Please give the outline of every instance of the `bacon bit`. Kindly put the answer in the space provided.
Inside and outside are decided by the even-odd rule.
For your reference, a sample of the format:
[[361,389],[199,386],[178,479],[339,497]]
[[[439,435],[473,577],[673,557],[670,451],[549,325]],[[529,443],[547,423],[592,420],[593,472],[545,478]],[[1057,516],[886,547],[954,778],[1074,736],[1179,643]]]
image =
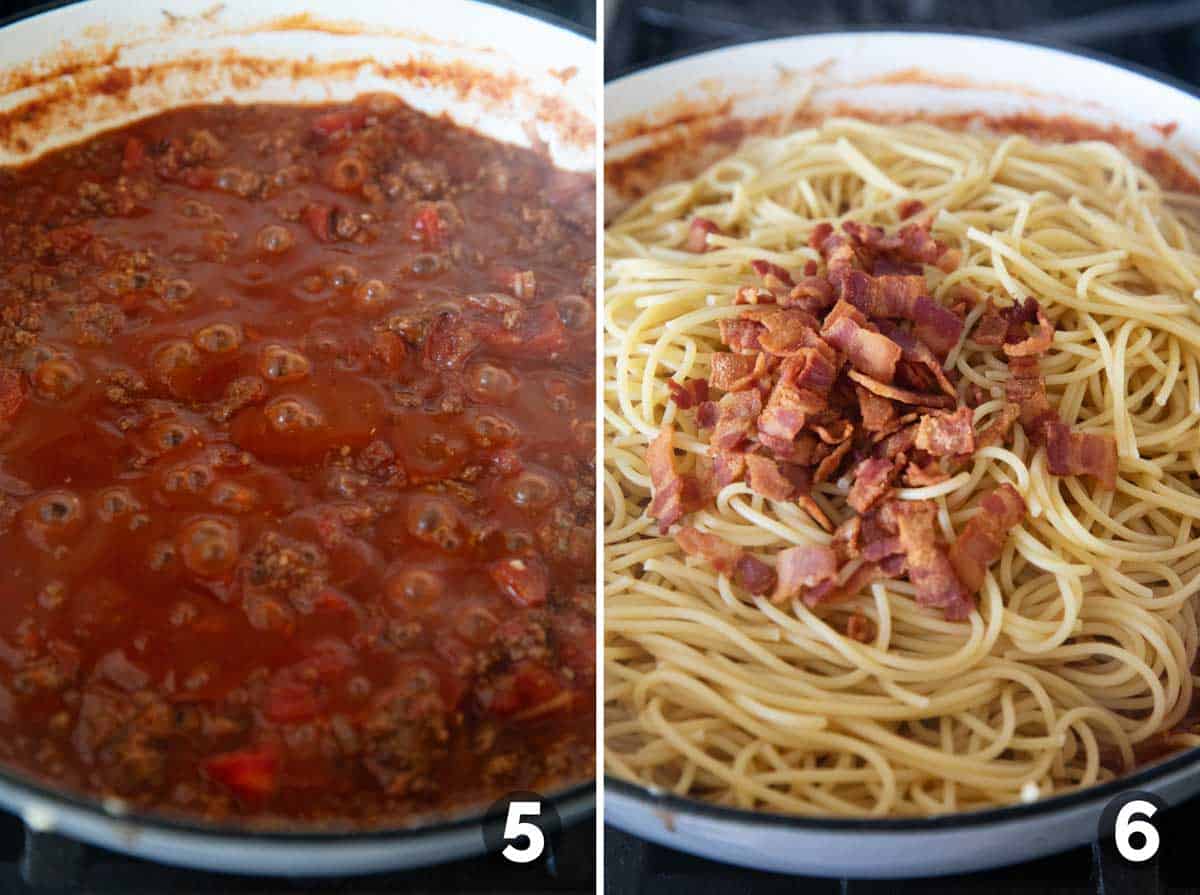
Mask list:
[[847,374],[849,378],[875,394],[888,399],[920,407],[939,408],[949,409],[955,407],[956,401],[949,396],[915,392],[892,385],[880,382],[856,370],[849,370]]
[[751,593],[757,595],[765,594],[774,587],[776,580],[776,573],[772,568],[757,557],[745,551],[736,564],[735,578],[742,587]]
[[647,451],[647,459],[654,495],[648,513],[658,520],[660,533],[665,534],[671,526],[686,513],[698,508],[701,496],[699,482],[695,477],[682,475],[675,470],[673,442],[674,431],[672,426],[664,426],[656,438],[651,442]]
[[795,307],[813,314],[819,314],[831,307],[835,302],[834,290],[827,279],[808,274],[806,265],[806,275],[802,281],[793,287],[784,299],[779,301],[781,306],[787,308]]
[[710,445],[717,450],[730,450],[737,447],[750,435],[756,422],[763,413],[762,395],[756,390],[745,390],[737,392],[730,392],[723,396],[718,404],[719,415],[709,439]]
[[981,497],[978,512],[969,520],[961,533],[949,549],[949,559],[962,583],[970,594],[976,594],[982,586],[989,566],[1000,557],[1008,532],[1025,518],[1027,509],[1024,499],[1012,485],[1005,484]]
[[547,599],[548,585],[548,572],[543,562],[536,557],[525,557],[495,561],[489,565],[488,572],[493,581],[512,602],[521,607],[534,607],[544,605]]
[[956,398],[957,394],[954,386],[947,377],[941,363],[930,348],[911,334],[896,326],[881,326],[881,331],[901,347],[903,360],[920,366],[929,371],[938,385],[949,397]]
[[834,448],[832,452],[823,458],[818,465],[813,477],[814,482],[818,483],[831,479],[840,467],[844,458],[849,452],[854,444],[849,440],[844,440]]
[[820,395],[809,390],[801,390],[782,378],[775,386],[770,395],[766,408],[758,418],[757,426],[760,437],[764,436],[791,442],[806,424],[809,414],[823,410],[826,402]]
[[922,416],[916,434],[915,447],[937,457],[955,455],[971,455],[976,448],[973,424],[973,412],[970,407],[962,406],[952,413],[935,413]]
[[336,240],[334,225],[335,208],[323,203],[312,203],[305,207],[302,213],[303,220],[318,241],[324,243],[329,243]]
[[349,109],[340,111],[330,112],[317,117],[313,122],[312,127],[313,132],[322,137],[326,138],[339,137],[361,129],[365,126],[367,119],[367,111],[360,109]]
[[926,207],[922,201],[914,199],[902,201],[898,207],[898,215],[902,220],[910,218],[924,211]]
[[758,336],[759,344],[769,353],[779,356],[793,355],[807,348],[817,347],[822,342],[817,335],[818,321],[809,313],[796,308],[782,310],[771,310],[761,314],[759,319],[766,331]]
[[1115,439],[1110,435],[1072,432],[1069,426],[1057,418],[1045,424],[1047,460],[1047,467],[1053,475],[1089,475],[1096,479],[1103,490],[1114,490],[1116,486],[1116,476],[1118,461]]
[[805,601],[809,603],[809,597],[806,593],[826,583],[836,581],[838,566],[836,554],[831,547],[820,545],[801,545],[781,551],[776,558],[776,569],[777,583],[771,598],[772,603],[779,604],[798,596],[805,595]]
[[147,157],[145,143],[140,139],[132,136],[127,139],[124,147],[122,161],[122,171],[127,174],[134,173],[142,167]]
[[987,309],[977,322],[971,336],[972,340],[978,345],[988,347],[1000,347],[1003,343],[1008,330],[1008,322],[1002,313],[989,299]]
[[216,755],[206,760],[203,765],[206,775],[227,788],[238,798],[251,801],[264,799],[275,791],[278,784],[279,762],[277,752],[271,746],[259,746]]
[[720,489],[742,479],[747,465],[747,454],[733,451],[714,451],[712,457],[713,472],[715,481]]
[[895,422],[897,417],[894,405],[889,401],[858,385],[854,385],[864,429],[869,432],[883,432],[889,430]]
[[937,484],[948,479],[949,475],[941,470],[935,461],[931,461],[925,466],[911,461],[906,467],[903,476],[905,483],[910,487],[922,487]]
[[734,305],[745,305],[756,306],[766,304],[774,304],[776,300],[775,295],[768,289],[752,286],[741,286],[735,294]]
[[26,396],[22,377],[20,371],[3,366],[0,370],[0,431],[4,430],[11,421],[15,419],[24,404]]
[[1048,401],[1038,359],[1034,357],[1008,357],[1010,376],[1005,385],[1007,400],[1020,408],[1020,422],[1026,433],[1035,444],[1042,444],[1045,439],[1045,427],[1048,422],[1058,417]]
[[718,323],[721,341],[735,352],[746,354],[755,354],[761,351],[762,347],[759,343],[760,335],[765,332],[765,327],[757,321],[739,318],[723,318]]
[[795,285],[790,273],[782,267],[764,259],[751,260],[751,267],[763,280],[766,287],[773,290],[789,289]]
[[837,556],[839,563],[844,563],[860,555],[860,543],[863,527],[863,517],[854,515],[841,522],[834,532],[832,541],[830,545]]
[[719,416],[719,409],[718,404],[714,401],[709,400],[702,403],[696,408],[696,421],[698,426],[702,429],[707,429],[711,430],[716,424]]
[[1031,298],[1026,303],[1026,308],[1032,302],[1036,320],[1036,331],[1025,338],[1021,338],[1021,324],[1015,320],[1009,327],[1003,346],[1004,353],[1010,357],[1019,357],[1040,356],[1051,348],[1055,327],[1046,317],[1039,304]]
[[842,317],[823,329],[821,333],[828,343],[846,353],[850,362],[855,368],[884,383],[889,383],[894,379],[896,364],[901,356],[901,348],[894,342],[882,334],[865,329],[847,317]]
[[899,473],[900,465],[894,458],[880,457],[873,457],[862,460],[854,470],[854,481],[847,495],[847,503],[860,514],[865,514],[880,502],[891,491],[891,484]]
[[861,613],[855,612],[850,615],[846,621],[845,636],[849,639],[862,643],[872,642],[876,635],[876,629],[873,621]]
[[677,543],[686,554],[704,559],[720,574],[732,575],[735,570],[738,560],[742,557],[743,549],[716,535],[703,532],[691,526],[682,526],[674,536]]
[[750,387],[766,374],[766,359],[763,354],[751,355],[726,352],[715,352],[710,359],[711,387],[728,392],[739,391]]
[[834,531],[834,527],[828,516],[824,513],[819,505],[809,493],[800,493],[795,498],[798,505],[807,512],[814,521],[825,531],[831,533]]
[[943,608],[946,619],[961,620],[967,617],[973,607],[973,601],[962,585],[945,551],[938,545],[935,525],[936,505],[929,501],[895,501],[892,506],[896,520],[900,545],[902,546],[910,580],[914,587],[918,605]]
[[709,219],[702,217],[695,217],[691,222],[684,247],[686,251],[694,253],[703,253],[709,250],[707,239],[709,233],[721,234],[721,231],[716,223]]
[[1021,409],[1018,405],[1011,403],[1005,403],[1000,412],[989,426],[976,436],[976,451],[1005,442],[1014,424],[1021,414]]
[[667,383],[671,398],[680,410],[688,410],[708,400],[709,385],[708,381],[702,378],[688,380],[682,384],[673,379],[668,379]]
[[899,420],[902,426],[877,442],[874,453],[878,457],[893,457],[903,454],[907,454],[915,445],[918,423],[905,424],[905,419],[916,418],[917,414],[911,414]]
[[781,501],[789,499],[795,490],[794,484],[783,475],[777,462],[767,457],[750,454],[745,456],[747,483],[752,490],[770,500]]

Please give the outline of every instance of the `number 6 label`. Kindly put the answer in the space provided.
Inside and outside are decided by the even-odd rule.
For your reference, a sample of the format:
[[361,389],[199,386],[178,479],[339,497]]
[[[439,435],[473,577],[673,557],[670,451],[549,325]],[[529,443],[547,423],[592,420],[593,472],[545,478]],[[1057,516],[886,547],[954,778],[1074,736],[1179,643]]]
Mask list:
[[[530,817],[539,817],[541,813],[541,804],[537,801],[513,801],[509,804],[502,838],[509,843],[502,851],[502,855],[511,862],[522,864],[531,862],[540,858],[545,849],[545,837],[541,828],[536,824],[523,818]],[[524,843],[520,845],[515,843],[523,839]]]
[[1124,793],[1113,799],[1105,808],[1100,821],[1098,833],[1101,840],[1112,838],[1108,848],[1115,846],[1117,856],[1127,862],[1137,864],[1147,862],[1158,856],[1162,843],[1161,835],[1157,825],[1163,818],[1157,816],[1167,805],[1159,795],[1138,791]]

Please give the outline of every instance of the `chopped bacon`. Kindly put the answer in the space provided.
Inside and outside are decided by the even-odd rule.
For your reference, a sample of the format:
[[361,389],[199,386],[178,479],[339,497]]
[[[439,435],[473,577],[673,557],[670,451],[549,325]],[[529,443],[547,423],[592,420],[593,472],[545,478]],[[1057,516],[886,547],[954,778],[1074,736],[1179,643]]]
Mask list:
[[1005,403],[1000,412],[989,426],[977,435],[975,450],[979,451],[986,447],[1003,443],[1007,438],[1014,424],[1021,414],[1021,409],[1018,405],[1011,403]]
[[700,497],[699,481],[693,476],[681,475],[675,468],[673,441],[674,433],[673,426],[664,426],[656,438],[651,442],[646,454],[654,494],[648,513],[658,520],[660,533],[665,534],[670,527],[686,513],[698,508]]
[[751,260],[751,267],[763,280],[766,287],[773,290],[793,287],[795,284],[789,272],[782,267],[764,259]]
[[1036,444],[1040,444],[1045,440],[1045,423],[1057,418],[1048,401],[1038,359],[1034,357],[1013,356],[1008,358],[1010,376],[1006,383],[1006,394],[1008,401],[1019,406],[1021,424],[1029,438]]
[[989,299],[988,308],[978,320],[970,338],[979,345],[989,347],[999,347],[1003,344],[1005,336],[1008,330],[1008,321],[1000,310]]
[[752,490],[770,500],[781,501],[789,499],[795,491],[795,485],[783,475],[777,462],[767,457],[749,454],[745,456],[747,483]]
[[851,440],[846,440],[835,446],[831,452],[821,459],[813,475],[813,482],[819,483],[830,479],[838,470],[841,466],[842,462],[853,446]]
[[680,410],[688,410],[708,400],[709,382],[702,378],[688,380],[682,384],[673,379],[667,379],[668,389],[672,399]]
[[771,567],[757,557],[749,553],[743,553],[737,563],[735,571],[735,579],[744,588],[752,594],[761,595],[771,591],[776,581],[776,573]]
[[1045,425],[1046,438],[1047,466],[1051,473],[1057,475],[1089,475],[1096,479],[1103,490],[1115,490],[1118,458],[1115,439],[1110,435],[1072,432],[1067,424],[1056,418]]
[[919,365],[929,371],[940,388],[950,397],[956,397],[957,393],[953,385],[946,375],[941,363],[929,347],[911,334],[896,326],[881,324],[880,330],[901,348],[903,360]]
[[712,429],[717,423],[719,416],[719,407],[716,401],[709,400],[701,403],[696,409],[696,422],[699,427],[703,429]]
[[1003,346],[1004,353],[1010,357],[1019,357],[1040,356],[1050,349],[1053,341],[1054,326],[1046,317],[1039,304],[1033,298],[1026,302],[1026,308],[1031,301],[1036,318],[1036,328],[1033,334],[1023,338],[1020,325],[1015,322],[1009,327]]
[[884,457],[874,457],[862,460],[854,470],[854,481],[847,495],[847,503],[859,513],[864,514],[873,508],[890,492],[892,483],[900,471],[899,466],[895,459]]
[[846,353],[850,362],[855,368],[884,383],[889,383],[894,379],[896,364],[901,356],[901,349],[895,342],[880,333],[865,329],[847,317],[842,317],[823,330],[821,334],[828,343]]
[[751,355],[726,352],[717,352],[710,356],[711,372],[711,386],[722,391],[739,391],[750,387],[766,374],[766,360],[764,354]]
[[947,619],[960,620],[968,616],[973,606],[973,601],[959,580],[945,550],[938,544],[935,525],[936,505],[929,501],[896,501],[893,507],[897,524],[899,541],[902,547],[910,581],[914,587],[918,605],[942,608]]
[[718,323],[721,341],[735,352],[742,353],[756,354],[762,350],[759,340],[760,335],[765,332],[765,327],[757,321],[739,318],[723,318]]
[[941,408],[953,408],[957,402],[950,396],[916,392],[878,381],[867,375],[855,370],[849,370],[847,374],[849,378],[875,394],[888,399],[920,407]]
[[703,558],[720,574],[732,575],[743,552],[742,548],[716,535],[703,532],[691,526],[682,526],[675,535],[675,540],[686,554]]
[[748,305],[755,306],[765,304],[773,304],[776,300],[775,296],[769,289],[753,286],[741,286],[735,294],[734,305]]
[[820,394],[826,394],[834,384],[838,370],[828,355],[833,351],[824,352],[819,348],[803,348],[794,355],[785,359],[780,370],[781,378],[788,379],[799,388],[816,392]]
[[949,548],[948,556],[961,582],[970,594],[977,593],[982,586],[989,566],[1000,557],[1008,532],[1024,518],[1027,511],[1025,501],[1017,490],[1007,483],[981,497],[978,511],[968,522],[956,540]]
[[877,395],[857,384],[855,388],[863,427],[869,432],[882,432],[888,430],[896,420],[896,413],[893,404],[888,400]]
[[781,551],[776,558],[776,572],[777,582],[771,601],[777,605],[822,585],[836,580],[838,569],[837,558],[833,548],[822,545],[801,545]]
[[548,572],[542,561],[536,557],[519,557],[493,562],[489,567],[489,574],[493,581],[512,602],[521,607],[534,607],[544,605],[547,599],[548,583]]
[[974,453],[976,448],[973,424],[973,412],[970,407],[962,406],[952,413],[934,413],[922,416],[917,430],[915,444],[917,448],[937,457],[955,455],[968,455]]
[[900,203],[897,209],[898,216],[902,219],[908,219],[924,211],[926,207],[922,201],[914,199],[908,199]]
[[709,443],[715,450],[729,450],[735,448],[748,437],[763,412],[762,398],[758,390],[745,390],[737,392],[731,392],[722,397],[718,405],[719,415],[710,437]]
[[838,558],[839,562],[843,563],[859,556],[861,549],[860,541],[863,528],[863,517],[854,514],[839,524],[833,535],[831,546]]
[[760,433],[789,440],[794,439],[806,423],[809,415],[823,411],[827,406],[827,397],[821,393],[811,389],[798,388],[786,379],[780,378],[771,392],[765,409],[758,420],[758,429]]
[[949,475],[941,469],[935,461],[930,461],[927,465],[922,465],[911,461],[905,468],[903,475],[904,483],[910,487],[923,487],[939,483],[948,479]]
[[946,272],[954,271],[960,260],[959,253],[944,243],[932,237],[928,223],[911,223],[902,226],[896,235],[882,239],[877,248],[900,259],[935,266]]
[[835,530],[832,523],[815,500],[808,492],[797,494],[796,500],[797,504],[808,513],[813,520],[825,531],[831,533]]
[[[915,445],[917,431],[920,423],[905,424],[906,417],[900,420],[900,426],[877,442],[874,453],[878,457],[894,457],[900,454],[907,454]],[[912,418],[916,415],[908,415]]]
[[770,310],[758,318],[767,331],[758,335],[758,342],[763,349],[777,356],[788,356],[810,348],[819,347],[823,342],[817,334],[819,323],[813,315],[797,308],[778,310]]
[[684,248],[688,251],[695,253],[705,253],[708,249],[707,236],[711,233],[721,233],[717,224],[711,220],[703,217],[695,217],[691,222]]
[[779,301],[780,305],[785,308],[796,307],[816,315],[826,310],[834,304],[835,300],[834,290],[826,278],[807,275],[787,293],[786,297]]
[[747,455],[736,451],[714,451],[711,458],[713,469],[714,480],[719,488],[723,488],[734,482],[741,480],[745,472]]

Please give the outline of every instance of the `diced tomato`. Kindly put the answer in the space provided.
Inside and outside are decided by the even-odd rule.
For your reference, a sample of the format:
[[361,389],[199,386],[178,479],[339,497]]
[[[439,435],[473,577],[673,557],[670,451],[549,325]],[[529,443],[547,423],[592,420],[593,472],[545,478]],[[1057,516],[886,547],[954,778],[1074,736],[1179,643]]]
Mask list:
[[413,223],[413,239],[422,243],[424,247],[430,250],[438,250],[442,248],[445,233],[442,222],[436,207],[432,205],[425,205],[417,214]]
[[279,762],[275,749],[268,746],[259,746],[221,754],[208,759],[204,764],[204,770],[210,778],[231,790],[237,797],[248,800],[261,800],[273,793],[278,786]]
[[143,141],[138,138],[130,136],[127,140],[124,148],[122,162],[122,170],[126,173],[131,173],[141,168],[146,159],[146,150]]
[[295,682],[284,682],[272,686],[267,693],[264,705],[264,712],[270,720],[279,723],[291,723],[306,720],[316,716],[320,709],[320,702],[311,687]]
[[530,314],[523,325],[513,330],[508,330],[498,326],[484,332],[484,339],[495,349],[505,354],[522,356],[555,357],[568,348],[568,335],[555,306],[548,303],[542,305]]
[[550,701],[561,693],[563,688],[557,676],[543,665],[529,659],[516,664],[511,672],[498,680],[485,706],[492,713],[502,716],[514,715]]
[[542,606],[546,601],[548,586],[548,573],[541,560],[535,557],[523,557],[500,560],[489,565],[489,574],[505,595],[518,605],[524,607]]
[[24,403],[26,397],[22,377],[19,371],[6,367],[0,369],[0,425],[6,424],[16,417]]
[[366,125],[367,111],[360,109],[348,109],[324,114],[314,120],[312,126],[313,132],[325,138],[362,129]]
[[318,241],[325,243],[334,242],[333,218],[334,208],[322,203],[313,203],[304,208],[302,215],[305,223]]

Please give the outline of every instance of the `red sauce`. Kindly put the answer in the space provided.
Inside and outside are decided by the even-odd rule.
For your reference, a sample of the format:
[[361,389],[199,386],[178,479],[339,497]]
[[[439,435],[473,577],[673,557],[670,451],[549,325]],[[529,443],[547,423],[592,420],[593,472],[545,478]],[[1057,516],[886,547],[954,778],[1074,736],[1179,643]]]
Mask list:
[[386,826],[481,805],[512,789],[550,789],[594,774],[594,177],[558,171],[533,152],[501,144],[381,96],[340,107],[232,106],[176,110],[0,174],[0,655],[0,761],[76,792],[117,795],[139,808],[229,822]]

